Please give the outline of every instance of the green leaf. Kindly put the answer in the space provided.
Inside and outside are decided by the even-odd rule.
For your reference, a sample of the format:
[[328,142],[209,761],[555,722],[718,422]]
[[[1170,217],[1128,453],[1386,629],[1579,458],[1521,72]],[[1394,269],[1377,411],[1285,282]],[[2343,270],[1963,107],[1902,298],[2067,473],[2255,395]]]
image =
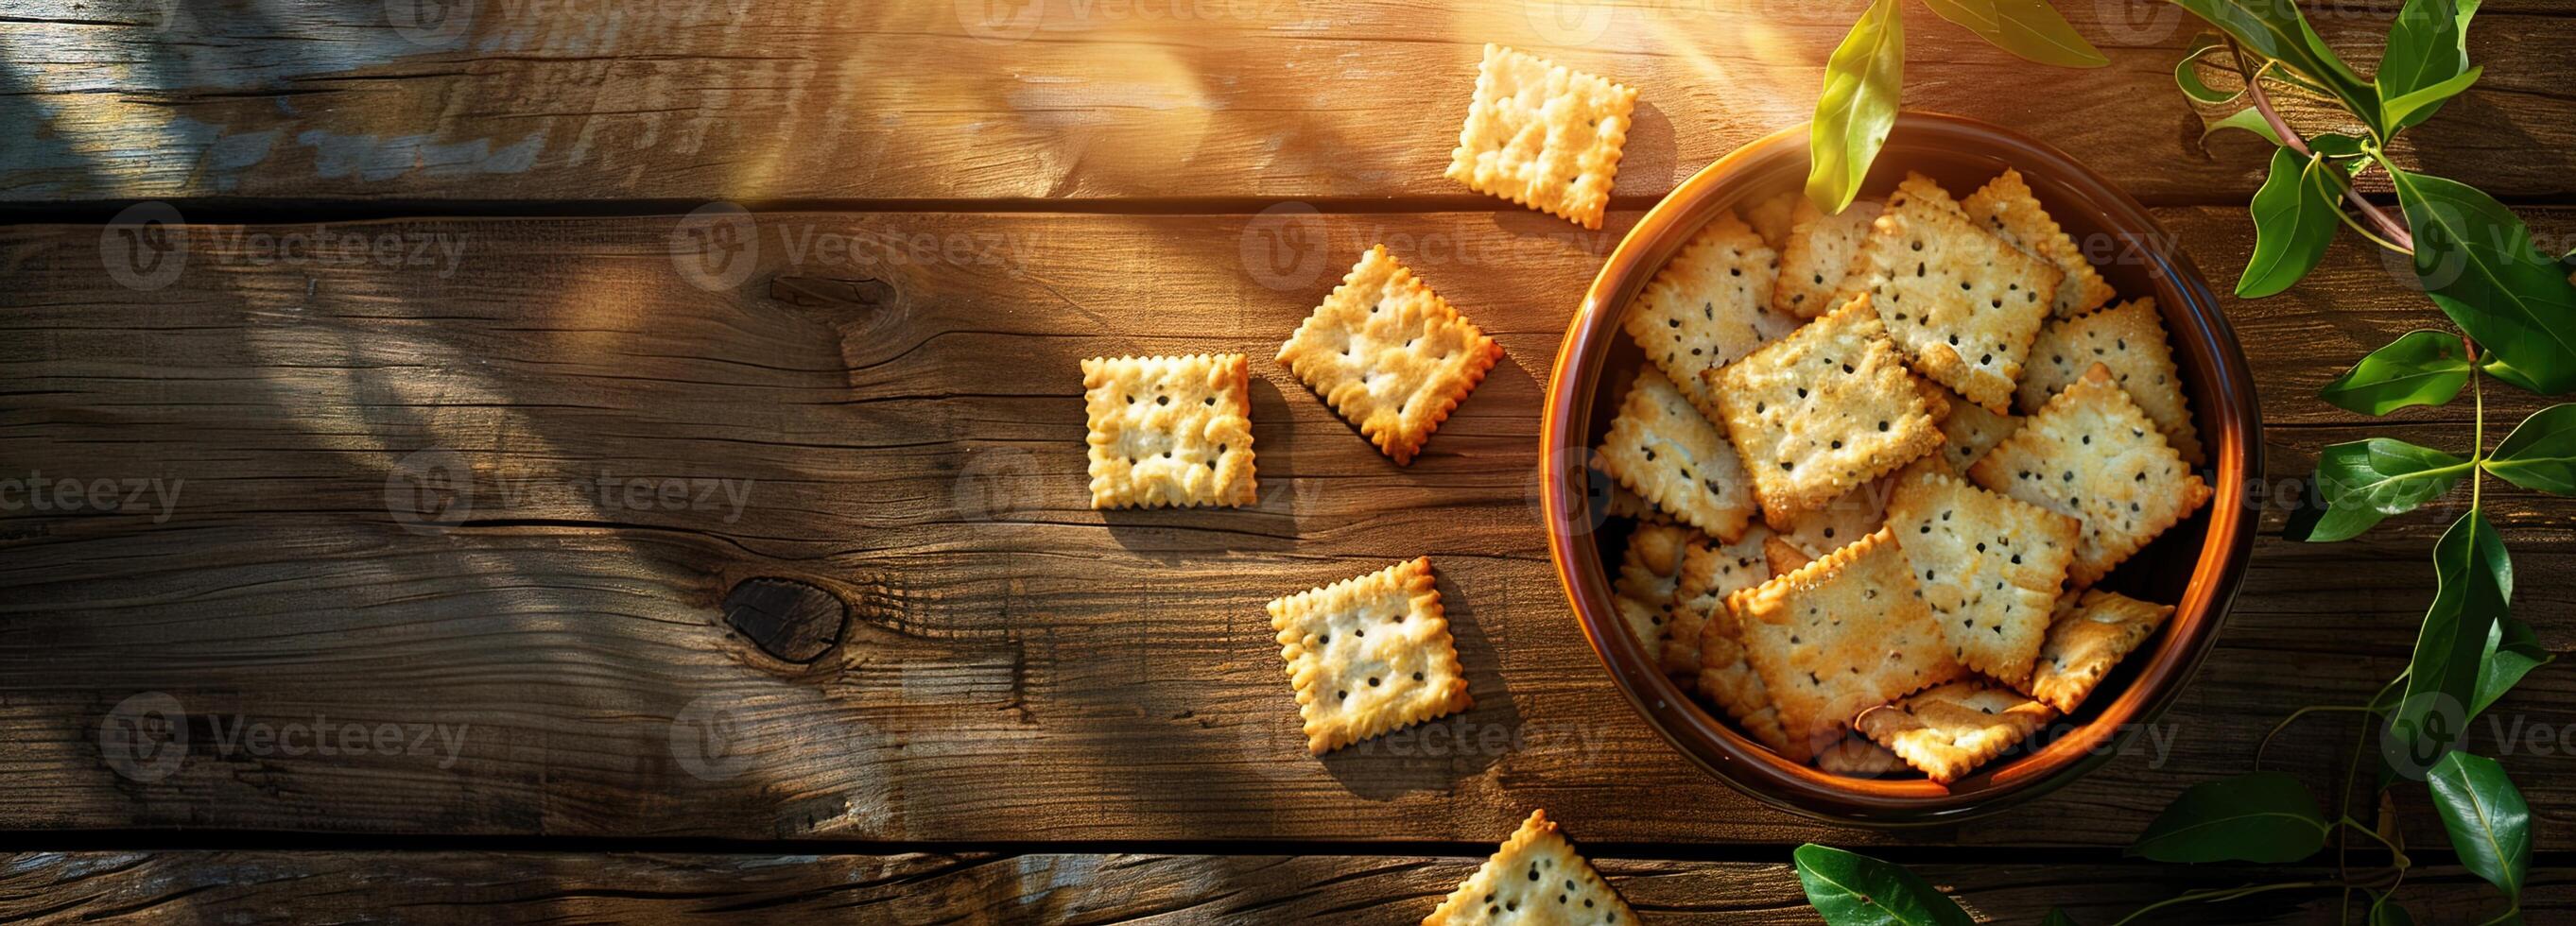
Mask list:
[[2484,464],[2487,471],[2521,487],[2561,495],[2576,495],[2576,404],[2558,404],[2535,412],[2514,428]]
[[1888,923],[1904,926],[1971,926],[1972,920],[1955,902],[1903,866],[1810,842],[1794,851],[1795,867],[1812,906],[1830,926],[1881,926]]
[[2036,63],[2070,67],[2102,67],[2110,61],[2070,26],[2046,0],[1923,0],[1924,4],[1941,17],[1970,30],[1997,47]]
[[2209,55],[2226,47],[2222,39],[2215,33],[2204,32],[2194,38],[2184,57],[2175,65],[2175,77],[2178,87],[2193,101],[2206,105],[2222,105],[2244,95],[2244,90],[2230,92],[2211,87],[2199,76],[2199,64]]
[[2530,625],[2510,617],[2503,617],[2491,628],[2481,656],[2475,697],[2467,717],[2474,719],[2510,690],[2531,670],[2554,659],[2554,655],[2541,647]]
[[1904,54],[1903,21],[1895,0],[1874,0],[1829,58],[1825,83],[1811,124],[1811,168],[1804,191],[1811,202],[1827,214],[1838,214],[1855,198],[1894,121],[1901,99]]
[[2480,659],[2492,626],[2508,614],[2512,590],[2511,561],[2497,534],[2480,510],[2473,508],[2452,525],[2437,543],[2433,556],[2438,580],[2437,593],[2421,626],[2408,671],[2406,692],[2388,724],[2389,735],[2403,737],[2412,755],[2430,758],[2451,741],[2450,723],[2466,721],[2465,709],[2474,703],[2480,681]]
[[2488,195],[2455,181],[2391,168],[2389,172],[2404,209],[2416,250],[2414,267],[2428,294],[2462,330],[2549,395],[2576,389],[2576,292],[2560,264],[2539,254],[2523,221]]
[[2282,139],[2256,108],[2248,107],[2222,118],[2215,120],[2204,119],[2203,141],[2220,131],[2228,129],[2239,129],[2257,134],[2276,145],[2282,144]]
[[2052,908],[2043,920],[2041,926],[2078,926],[2075,920],[2061,909],[2057,908]]
[[2331,132],[2321,132],[2310,135],[2306,140],[2309,149],[2317,154],[2337,158],[2359,157],[2365,153],[2361,139],[2355,136]]
[[2167,807],[2130,848],[2128,853],[2166,862],[2244,861],[2262,863],[2286,863],[2306,858],[2322,847],[2329,829],[2308,789],[2291,776],[2278,772],[2256,772],[2192,786]]
[[2459,82],[2457,88],[2401,106],[2399,101],[2457,82],[2460,77],[2473,74],[2466,48],[2466,27],[2478,4],[2471,0],[2464,11],[2458,0],[2409,0],[2395,19],[2374,83],[2383,109],[2383,125],[2395,131],[2432,117],[2442,102],[2467,87],[2467,82]]
[[2337,542],[2360,535],[2386,518],[2385,514],[2366,508],[2337,508],[2330,505],[2322,509],[2316,509],[2313,518],[2302,519],[2295,511],[2285,533],[2288,539],[2314,543]]
[[2465,91],[2482,75],[2482,68],[2474,68],[2434,85],[2382,101],[2383,119],[2387,124],[2399,126],[2411,125],[2423,121],[2439,109],[2440,104]]
[[2492,883],[2518,904],[2532,853],[2529,810],[2524,798],[2494,760],[2454,750],[2433,766],[2428,781],[2437,809],[2462,865]]
[[2369,922],[2371,926],[2413,926],[2414,921],[2410,914],[2401,906],[2391,901],[2392,892],[2377,895],[2371,908]]
[[2379,110],[2377,94],[2322,39],[2300,13],[2297,4],[2288,0],[2173,0],[2177,4],[2236,39],[2247,51],[2276,61],[2321,86],[2354,113],[2374,121]]
[[2252,199],[2248,209],[2256,227],[2257,244],[2235,291],[2239,298],[2261,298],[2284,291],[2312,270],[2332,242],[2337,228],[2341,183],[2322,159],[2302,158],[2285,147],[2274,149],[2266,181]]
[[2406,334],[2361,359],[2353,367],[2321,390],[2320,397],[2342,409],[2374,416],[2417,405],[2442,405],[2454,399],[2468,381],[2471,371],[2462,339],[2452,333],[2419,329]]
[[2384,516],[2407,512],[2449,491],[2472,470],[2471,462],[2460,457],[2392,438],[2373,438],[2329,446],[2321,450],[2317,468],[2317,481],[2331,507],[2341,509],[2366,509]]

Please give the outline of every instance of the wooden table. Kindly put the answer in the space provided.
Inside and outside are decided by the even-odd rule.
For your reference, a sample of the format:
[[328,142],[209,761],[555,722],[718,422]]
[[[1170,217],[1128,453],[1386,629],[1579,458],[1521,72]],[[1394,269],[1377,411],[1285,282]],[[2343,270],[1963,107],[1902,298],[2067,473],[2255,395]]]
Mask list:
[[[0,821],[18,855],[0,875],[0,915],[192,920],[238,904],[298,917],[679,918],[806,912],[875,921],[1416,920],[1533,807],[1558,817],[1639,910],[1657,921],[1807,921],[1788,850],[1813,839],[1906,860],[1998,922],[2031,922],[2053,905],[2096,923],[2175,892],[2264,876],[2124,860],[2120,849],[2184,786],[2248,769],[2262,735],[2299,704],[2358,702],[2403,666],[2433,580],[2426,554],[2444,519],[2412,515],[2338,546],[2284,542],[2275,499],[2242,596],[2208,664],[2143,747],[2018,814],[1903,834],[1832,828],[1763,809],[1683,761],[1628,710],[1579,636],[1544,553],[1536,505],[1537,403],[1581,287],[1636,216],[1697,167],[1804,114],[1855,4],[1711,1],[1555,9],[1543,0],[1047,0],[1043,4],[497,0],[172,3],[31,0],[0,14],[0,249],[0,475],[24,487],[0,519]],[[2059,2],[2114,63],[2088,72],[2024,65],[1911,8],[1909,104],[1997,121],[2063,147],[2132,190],[2224,282],[2247,258],[2261,142],[2202,133],[2169,76],[2193,30],[2162,4]],[[1424,552],[1436,558],[1477,707],[1435,732],[1308,758],[1261,603]],[[1509,351],[1409,469],[1393,466],[1267,357],[1364,246],[1386,242]],[[1086,504],[1080,357],[1249,351],[1262,500],[1249,510],[1094,512]],[[1466,191],[1441,177],[1484,41],[1527,47],[1642,91],[1608,226],[1597,233]],[[2448,447],[2466,439],[2464,405],[2365,422],[2314,399],[2315,388],[2396,332],[2443,323],[2380,256],[2343,242],[2300,290],[2226,306],[2260,380],[2271,478],[2302,477],[2319,446],[2384,433]],[[2557,242],[2576,227],[2575,17],[2567,3],[2489,0],[2472,34],[2484,81],[2415,134],[2404,159],[2504,196]],[[2475,736],[2513,772],[2538,816],[2533,921],[2576,911],[2576,676],[2552,667],[2524,682]],[[2576,540],[2566,507],[2496,484],[2487,496],[2521,575],[2515,609],[2559,652],[2576,636]],[[2316,717],[2283,732],[2266,760],[2328,793],[2361,730]],[[2429,850],[2403,896],[2438,922],[2493,910],[2490,888]],[[2334,894],[2285,892],[2179,917],[2301,922],[2334,916]],[[2319,11],[2330,40],[2374,48],[2393,1]],[[2441,844],[2420,798],[2400,811],[2415,846]],[[2515,394],[2495,403],[2507,422],[2538,405]]]

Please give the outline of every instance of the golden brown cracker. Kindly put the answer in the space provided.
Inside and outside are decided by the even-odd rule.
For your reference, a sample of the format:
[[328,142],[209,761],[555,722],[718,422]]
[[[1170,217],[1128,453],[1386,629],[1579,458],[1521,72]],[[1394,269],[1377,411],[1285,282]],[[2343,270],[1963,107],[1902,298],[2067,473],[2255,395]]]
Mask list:
[[1561,834],[1558,826],[1541,811],[1534,811],[1511,838],[1422,921],[1422,926],[1540,926],[1544,924],[1636,924],[1636,914]]
[[1267,606],[1313,754],[1318,755],[1404,726],[1464,710],[1473,706],[1427,558],[1416,558],[1379,571],[1274,600]]
[[1884,529],[1798,570],[1738,594],[1737,611],[1747,656],[1779,710],[1783,728],[1792,745],[1833,735],[1861,711],[1958,676],[1965,670],[1952,656],[1929,609],[1915,591],[1897,541]]
[[2056,716],[2055,710],[2003,686],[1973,678],[1947,683],[1860,714],[1856,729],[1941,784],[1950,784],[2026,739]]
[[1901,475],[1888,507],[1888,521],[1925,601],[1957,659],[1970,668],[2014,684],[2026,678],[2050,623],[2059,592],[2076,551],[2080,524],[2073,518],[1971,485],[1938,464],[1911,467]]
[[1473,391],[1502,353],[1502,348],[1388,254],[1383,246],[1372,247],[1279,350],[1277,359],[1400,466],[1408,463],[1461,400]]
[[1093,508],[1254,504],[1257,496],[1249,412],[1248,365],[1243,354],[1205,354],[1193,356],[1096,358],[1083,360],[1090,484]]
[[1498,45],[1487,44],[1479,67],[1471,107],[1445,175],[1473,188],[1598,230],[1617,170],[1637,93],[1631,88]]
[[1990,410],[2006,412],[2035,334],[2049,313],[2061,273],[1973,223],[1937,184],[1915,173],[1891,196],[1854,261],[1845,292],[1868,292],[1887,332],[1915,369]]
[[2035,343],[2018,392],[2019,407],[2036,411],[2052,396],[2081,377],[2095,362],[2105,365],[2128,394],[2158,427],[2185,462],[2197,466],[2206,461],[2161,318],[2150,296],[2081,316],[2056,320],[2043,327]]
[[2063,390],[1970,468],[1970,478],[1984,487],[2079,519],[2083,531],[2068,579],[2077,587],[2089,586],[2210,499],[2211,491],[2169,445],[2155,425],[2116,382],[2107,367],[2097,364],[2081,379]]
[[1921,396],[1863,297],[1710,374],[1720,417],[1749,474],[1766,520],[1775,529],[1789,529],[1799,514],[1825,506],[1852,489],[1935,449],[1942,438]]
[[2060,603],[2025,692],[2062,712],[2072,713],[2088,697],[2113,667],[2153,634],[2175,609],[2171,606],[2153,603],[2098,589],[2066,594]]
[[1740,537],[1756,510],[1751,487],[1735,449],[1668,379],[1652,368],[1640,369],[1597,453],[1602,468],[1618,482],[1677,519],[1725,541]]
[[2111,299],[2115,293],[2075,243],[2042,206],[2017,170],[2010,168],[1962,201],[1962,209],[1993,233],[2030,254],[2049,262],[2064,275],[2052,304],[2055,316],[2072,317],[2095,309]]

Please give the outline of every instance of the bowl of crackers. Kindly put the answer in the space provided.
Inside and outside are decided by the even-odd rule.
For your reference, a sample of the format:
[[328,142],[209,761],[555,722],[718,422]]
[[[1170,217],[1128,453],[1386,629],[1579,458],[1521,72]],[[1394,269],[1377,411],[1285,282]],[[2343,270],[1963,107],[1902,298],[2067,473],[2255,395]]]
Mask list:
[[1831,821],[1892,826],[1950,822],[1999,810],[2057,788],[2115,756],[2174,699],[2214,640],[2249,556],[2256,521],[2245,490],[2262,471],[2260,421],[2249,370],[2215,296],[2174,238],[2135,200],[2056,149],[1996,127],[1952,116],[1901,114],[1854,203],[1831,215],[1805,198],[1808,129],[1796,126],[1746,146],[1698,172],[1645,215],[1611,254],[1570,325],[1548,390],[1541,467],[1552,557],[1588,639],[1629,701],[1674,747],[1738,789],[1776,807]]

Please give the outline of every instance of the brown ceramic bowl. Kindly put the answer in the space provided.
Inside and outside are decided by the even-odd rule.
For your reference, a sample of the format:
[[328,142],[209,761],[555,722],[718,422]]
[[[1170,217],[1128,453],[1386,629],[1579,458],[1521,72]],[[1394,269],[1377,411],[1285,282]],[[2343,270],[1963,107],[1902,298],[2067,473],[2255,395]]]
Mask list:
[[2180,247],[2134,199],[2054,148],[1993,126],[1950,116],[1910,113],[1900,116],[1862,194],[1881,199],[1909,169],[1926,173],[1962,197],[2008,166],[2018,168],[2051,214],[2088,252],[2122,298],[2153,295],[2169,332],[2199,431],[2210,455],[2212,502],[2117,569],[2098,586],[2178,607],[2170,620],[2112,673],[2082,706],[2016,751],[1945,787],[1918,777],[1875,780],[1835,776],[1781,757],[1747,738],[1660,671],[1614,613],[1606,564],[1617,563],[1628,526],[1601,514],[1608,480],[1585,462],[1607,429],[1619,393],[1645,359],[1620,329],[1619,317],[1655,271],[1713,216],[1801,186],[1808,165],[1806,127],[1790,128],[1743,147],[1697,173],[1644,216],[1611,254],[1569,327],[1548,389],[1541,464],[1552,559],[1589,641],[1630,703],[1676,748],[1737,789],[1774,806],[1831,822],[1884,826],[1948,823],[1994,812],[2054,790],[2107,760],[2170,704],[2211,646],[2241,578],[2256,527],[2245,489],[2261,468],[2260,421],[2250,372],[2214,295]]

